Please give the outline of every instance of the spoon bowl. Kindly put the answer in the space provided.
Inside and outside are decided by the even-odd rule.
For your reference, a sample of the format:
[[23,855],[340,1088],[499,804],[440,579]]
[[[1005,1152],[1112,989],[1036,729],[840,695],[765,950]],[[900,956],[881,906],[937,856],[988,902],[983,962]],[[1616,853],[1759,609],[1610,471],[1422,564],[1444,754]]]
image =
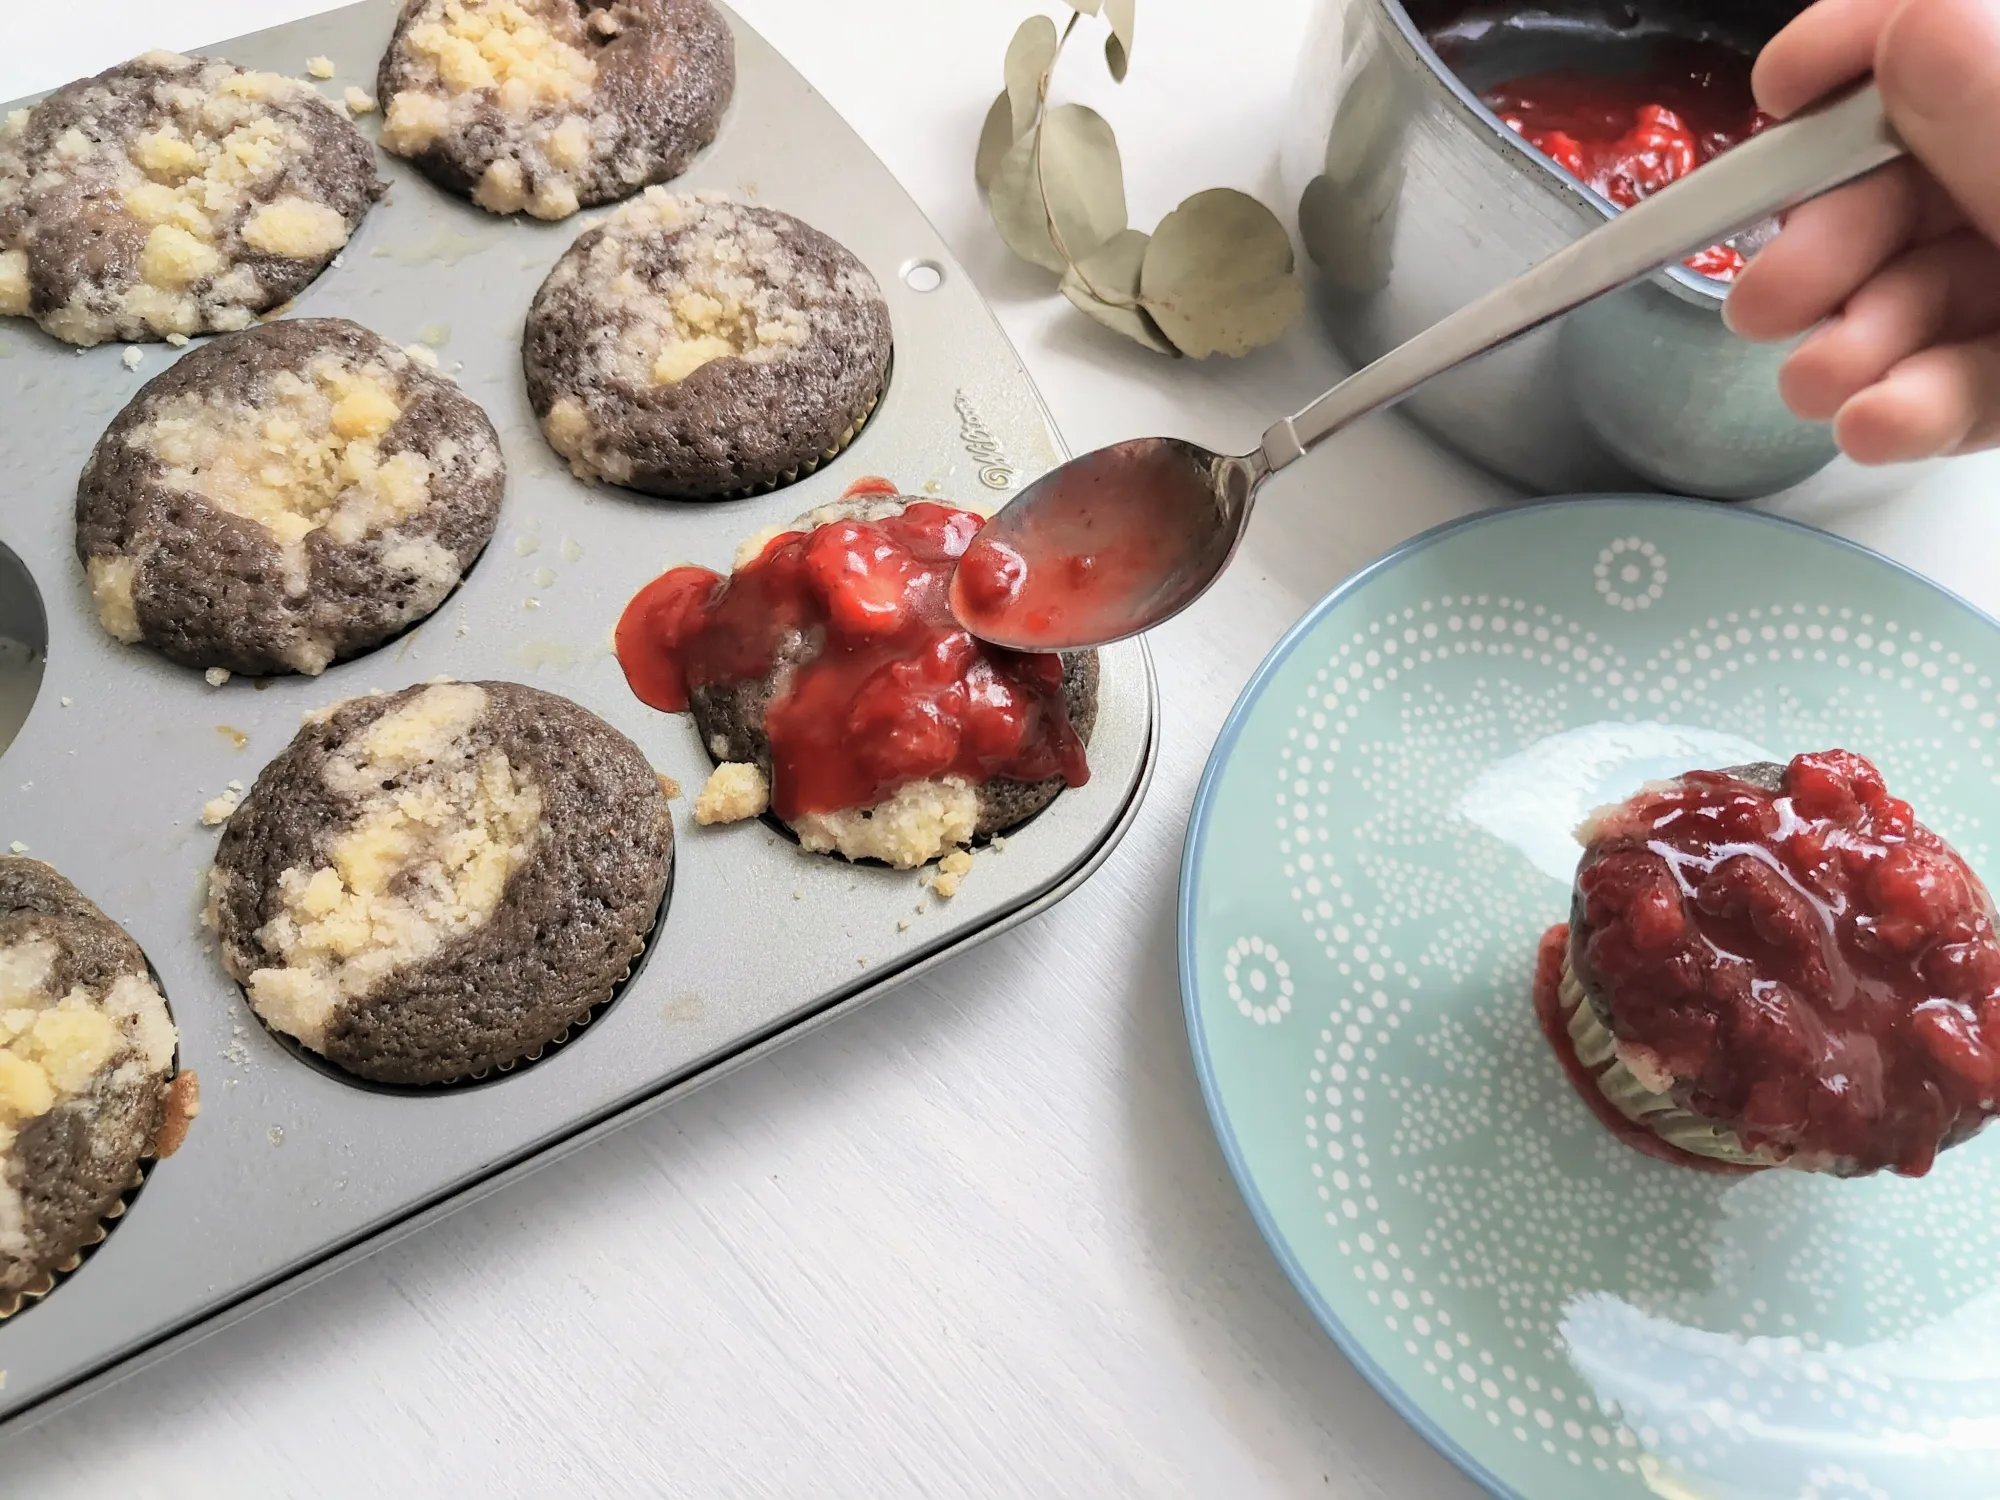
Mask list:
[[1157,437],[1127,441],[1082,455],[1032,484],[982,528],[953,575],[950,606],[961,624],[991,644],[1027,651],[1066,650],[1108,644],[1185,610],[1211,584],[1239,545],[1252,494],[1264,471],[1261,454],[1227,458],[1184,440]]

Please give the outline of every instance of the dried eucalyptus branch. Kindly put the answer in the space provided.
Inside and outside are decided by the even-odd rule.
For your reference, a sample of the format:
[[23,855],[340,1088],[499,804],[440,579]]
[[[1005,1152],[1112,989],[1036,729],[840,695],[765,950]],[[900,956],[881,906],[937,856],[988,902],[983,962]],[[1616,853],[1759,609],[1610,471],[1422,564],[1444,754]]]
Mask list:
[[1049,79],[1083,16],[1101,17],[1109,28],[1103,51],[1114,81],[1126,77],[1133,37],[1134,0],[1068,0],[1072,14],[1060,33],[1049,16],[1032,16],[1019,27],[1006,50],[1004,89],[990,107],[978,145],[974,170],[998,232],[1014,253],[1059,275],[1063,295],[1096,322],[1168,356],[1240,355],[1279,338],[1304,305],[1289,238],[1281,223],[1255,199],[1229,188],[1195,193],[1166,217],[1151,236],[1128,226],[1121,157],[1112,128],[1098,113],[1080,104],[1049,104]]

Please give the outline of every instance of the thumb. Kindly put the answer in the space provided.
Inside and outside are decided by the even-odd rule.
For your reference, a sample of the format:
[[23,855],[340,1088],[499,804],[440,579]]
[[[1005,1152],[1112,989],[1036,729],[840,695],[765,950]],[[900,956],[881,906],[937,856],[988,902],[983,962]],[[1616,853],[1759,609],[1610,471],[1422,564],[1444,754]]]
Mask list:
[[1994,169],[2000,154],[2000,5],[1991,0],[1905,0],[1887,22],[1877,47],[1876,74],[1889,114],[1914,154],[1938,179],[1976,228],[2000,245],[2000,172]]

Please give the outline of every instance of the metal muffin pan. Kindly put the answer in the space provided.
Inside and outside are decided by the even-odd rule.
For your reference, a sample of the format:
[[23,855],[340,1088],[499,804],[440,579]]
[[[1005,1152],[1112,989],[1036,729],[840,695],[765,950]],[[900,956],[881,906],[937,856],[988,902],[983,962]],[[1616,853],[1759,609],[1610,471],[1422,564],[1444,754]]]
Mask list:
[[[690,804],[711,766],[688,719],[650,711],[630,694],[609,648],[625,600],[666,567],[686,560],[725,568],[741,537],[834,498],[857,477],[879,473],[911,491],[990,506],[1065,456],[1045,408],[991,314],[927,220],[851,130],[764,41],[735,18],[738,92],[718,138],[675,188],[718,189],[794,213],[848,245],[876,274],[890,303],[896,342],[890,389],[851,448],[793,486],[756,498],[697,506],[668,504],[578,482],[543,441],[525,401],[518,344],[528,301],[552,263],[603,209],[554,225],[498,220],[443,194],[393,157],[379,163],[392,185],[335,265],[287,312],[350,317],[399,343],[425,341],[499,429],[510,473],[499,533],[457,594],[408,636],[313,679],[232,680],[220,688],[100,629],[72,549],[74,485],[94,442],[119,408],[178,351],[149,344],[135,373],[116,344],[76,353],[18,319],[0,324],[0,537],[38,587],[48,635],[45,677],[19,736],[0,756],[0,838],[52,863],[136,937],[161,977],[181,1034],[180,1061],[200,1074],[202,1110],[181,1153],[159,1165],[111,1236],[45,1300],[0,1323],[0,1425],[38,1416],[652,1109],[1067,895],[1102,862],[1136,813],[1157,748],[1156,699],[1148,653],[1136,642],[1105,650],[1089,785],[1067,792],[998,851],[982,852],[955,899],[929,899],[913,874],[807,855],[763,822],[697,829]],[[198,922],[217,832],[200,825],[200,807],[234,780],[248,785],[316,706],[442,675],[522,681],[571,697],[629,734],[679,784],[675,887],[648,954],[617,1000],[541,1061],[468,1087],[387,1093],[306,1065],[261,1027]],[[336,62],[326,94],[372,81],[399,6],[371,1],[201,50],[295,76],[315,54]],[[0,621],[32,621],[36,606],[0,551]]]

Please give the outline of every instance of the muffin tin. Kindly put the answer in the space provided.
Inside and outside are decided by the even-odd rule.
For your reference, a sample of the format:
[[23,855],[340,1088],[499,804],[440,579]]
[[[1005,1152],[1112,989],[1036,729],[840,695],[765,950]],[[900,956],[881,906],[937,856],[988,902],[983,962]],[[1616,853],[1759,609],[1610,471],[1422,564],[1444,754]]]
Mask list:
[[[17,319],[0,324],[0,470],[10,477],[0,528],[0,626],[31,634],[37,613],[14,559],[38,588],[48,636],[43,682],[18,738],[0,756],[0,841],[50,861],[138,939],[161,978],[181,1034],[181,1065],[199,1072],[203,1108],[180,1154],[156,1167],[113,1233],[47,1299],[0,1323],[0,1425],[39,1415],[621,1125],[1061,898],[1099,865],[1135,815],[1156,751],[1156,698],[1146,649],[1134,642],[1105,650],[1091,776],[996,851],[982,852],[955,899],[932,899],[912,875],[805,854],[764,822],[696,829],[690,807],[710,765],[687,718],[654,713],[629,694],[610,649],[611,628],[630,594],[672,563],[726,565],[741,537],[830,500],[861,475],[882,474],[911,491],[990,506],[1064,456],[1048,414],[992,316],[921,213],[845,124],[774,51],[736,19],[738,92],[717,141],[674,187],[721,190],[795,213],[851,247],[881,280],[895,321],[896,355],[887,396],[853,446],[795,485],[749,500],[678,506],[578,482],[540,437],[521,386],[520,326],[534,288],[595,213],[552,225],[496,219],[443,194],[391,157],[379,161],[392,186],[335,265],[287,311],[352,317],[399,343],[426,342],[499,429],[510,472],[499,533],[456,596],[408,635],[314,679],[208,682],[100,629],[73,552],[73,488],[92,445],[118,409],[177,352],[150,344],[133,372],[116,344],[76,353]],[[679,782],[675,885],[651,946],[616,1000],[542,1060],[461,1088],[388,1091],[308,1066],[260,1024],[222,969],[199,917],[217,832],[200,824],[201,807],[280,753],[310,708],[439,676],[517,680],[571,697],[635,738],[661,773]],[[335,60],[329,98],[351,83],[368,91],[398,5],[375,0],[202,50],[296,76],[316,54]],[[0,653],[0,706],[31,674]]]

